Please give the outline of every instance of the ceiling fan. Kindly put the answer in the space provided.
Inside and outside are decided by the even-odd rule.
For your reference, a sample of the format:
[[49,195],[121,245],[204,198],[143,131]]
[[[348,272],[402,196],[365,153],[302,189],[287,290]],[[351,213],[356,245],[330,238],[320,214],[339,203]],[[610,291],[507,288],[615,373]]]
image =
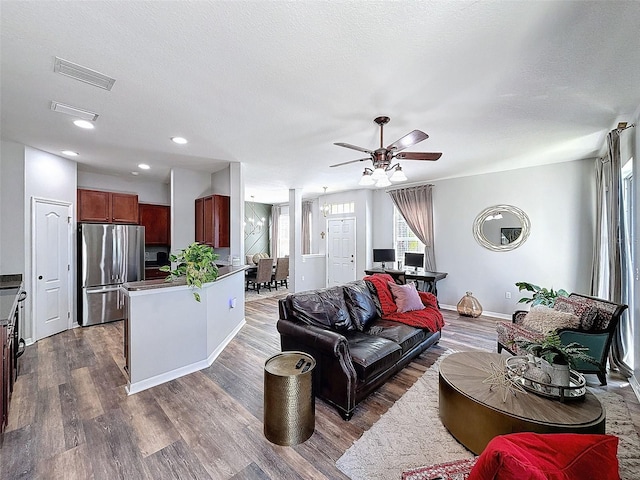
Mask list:
[[[427,152],[400,152],[403,150],[428,138],[427,134],[419,130],[414,130],[385,148],[383,141],[383,128],[391,119],[386,116],[375,117],[374,122],[380,126],[380,148],[371,150],[346,143],[333,143],[335,145],[363,152],[370,155],[367,157],[331,165],[333,167],[369,160],[373,162],[373,169],[366,167],[359,183],[361,185],[374,185],[381,187],[390,185],[392,181],[406,181],[407,177],[403,173],[399,163],[392,165],[393,159],[435,161],[441,157],[443,153]],[[388,178],[386,172],[393,170],[393,174]]]

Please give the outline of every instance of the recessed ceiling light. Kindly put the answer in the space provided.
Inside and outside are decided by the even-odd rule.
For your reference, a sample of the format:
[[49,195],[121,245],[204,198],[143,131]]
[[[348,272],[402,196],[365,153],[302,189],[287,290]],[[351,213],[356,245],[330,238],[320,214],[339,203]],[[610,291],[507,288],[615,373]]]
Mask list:
[[75,157],[79,155],[78,153],[73,151],[68,150],[64,150],[60,152],[65,155]]
[[185,139],[186,138],[181,137],[171,137],[171,139],[174,143],[179,144],[185,144],[189,142]]
[[145,170],[151,169],[150,168],[150,166],[146,164],[142,163],[140,164],[138,164],[138,168]]
[[135,176],[139,175],[139,172],[135,171],[132,171],[131,174]]
[[84,129],[92,129],[94,128],[94,124],[92,122],[84,120],[76,120],[72,123],[77,126]]

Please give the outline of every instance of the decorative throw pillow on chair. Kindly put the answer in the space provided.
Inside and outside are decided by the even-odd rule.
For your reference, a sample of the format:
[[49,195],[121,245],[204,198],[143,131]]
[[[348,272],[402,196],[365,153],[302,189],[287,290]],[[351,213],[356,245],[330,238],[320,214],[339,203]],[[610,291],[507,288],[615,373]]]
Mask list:
[[592,305],[590,305],[586,299],[563,297],[559,297],[556,299],[553,309],[559,311],[574,314],[580,319],[580,328],[584,330],[590,330],[595,324],[598,314],[598,310]]
[[541,305],[535,305],[530,311],[523,320],[522,325],[527,328],[538,331],[545,334],[558,329],[565,328],[578,328],[580,324],[580,320],[575,314],[560,311]]
[[403,285],[399,285],[392,282],[388,282],[389,287],[394,298],[397,307],[397,311],[400,313],[417,310],[421,310],[425,308],[416,289],[415,284],[411,283]]

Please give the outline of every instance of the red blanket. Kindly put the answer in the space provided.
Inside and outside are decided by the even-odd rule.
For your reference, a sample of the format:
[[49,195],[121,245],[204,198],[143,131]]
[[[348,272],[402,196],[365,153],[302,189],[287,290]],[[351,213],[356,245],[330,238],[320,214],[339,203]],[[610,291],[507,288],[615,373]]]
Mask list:
[[438,308],[436,296],[427,292],[417,292],[426,308],[419,310],[401,313],[397,312],[397,308],[389,286],[388,282],[393,280],[391,276],[387,274],[376,274],[364,277],[364,281],[369,281],[374,287],[379,300],[382,312],[382,319],[395,321],[419,328],[425,328],[432,332],[440,330],[444,325],[443,317]]

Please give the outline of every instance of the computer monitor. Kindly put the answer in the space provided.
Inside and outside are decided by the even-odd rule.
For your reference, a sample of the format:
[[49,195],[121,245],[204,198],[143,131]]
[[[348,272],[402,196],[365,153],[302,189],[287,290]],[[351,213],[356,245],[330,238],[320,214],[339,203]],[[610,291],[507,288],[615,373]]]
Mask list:
[[395,262],[395,249],[373,249],[373,262],[382,262],[382,268],[385,268],[385,262]]
[[412,267],[416,270],[424,267],[424,253],[417,253],[405,252],[405,257],[404,261],[405,267]]

